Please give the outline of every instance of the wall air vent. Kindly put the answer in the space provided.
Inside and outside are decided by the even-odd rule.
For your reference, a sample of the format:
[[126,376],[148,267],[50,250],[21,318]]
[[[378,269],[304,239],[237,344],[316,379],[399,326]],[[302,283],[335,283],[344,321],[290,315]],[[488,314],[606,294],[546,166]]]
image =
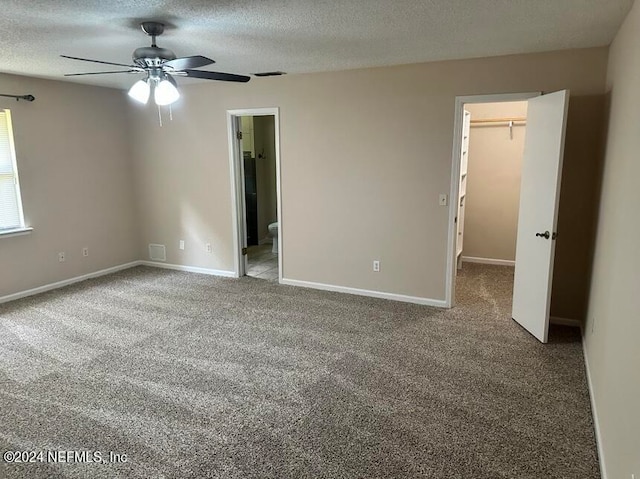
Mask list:
[[156,261],[166,261],[166,250],[165,245],[157,244],[149,244],[149,256],[151,260]]
[[265,72],[257,73],[252,74],[257,77],[261,77],[278,76],[284,75],[287,73],[280,71],[273,71],[269,72]]

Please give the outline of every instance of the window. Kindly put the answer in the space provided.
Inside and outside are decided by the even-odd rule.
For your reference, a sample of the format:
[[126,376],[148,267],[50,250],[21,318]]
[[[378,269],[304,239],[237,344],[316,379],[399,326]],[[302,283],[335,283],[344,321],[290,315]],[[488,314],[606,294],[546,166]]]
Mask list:
[[11,232],[13,230],[18,230],[25,229],[24,218],[22,208],[18,177],[10,111],[0,109],[0,234]]

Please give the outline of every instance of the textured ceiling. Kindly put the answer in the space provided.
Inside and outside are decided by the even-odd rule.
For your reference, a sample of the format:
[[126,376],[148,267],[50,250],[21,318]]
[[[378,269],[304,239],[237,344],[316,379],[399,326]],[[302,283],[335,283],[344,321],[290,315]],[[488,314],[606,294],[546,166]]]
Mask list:
[[[149,39],[138,27],[139,21],[153,19],[167,23],[165,34],[158,38],[158,45],[172,49],[179,56],[200,54],[217,60],[210,70],[244,74],[276,70],[292,73],[311,72],[566,49],[609,45],[634,0],[162,0],[58,0],[54,1],[0,0],[0,71],[63,80],[63,73],[110,70],[100,65],[59,58],[63,54],[129,64],[134,48],[149,45]],[[130,74],[77,77],[69,81],[123,88],[130,86],[136,77]]]

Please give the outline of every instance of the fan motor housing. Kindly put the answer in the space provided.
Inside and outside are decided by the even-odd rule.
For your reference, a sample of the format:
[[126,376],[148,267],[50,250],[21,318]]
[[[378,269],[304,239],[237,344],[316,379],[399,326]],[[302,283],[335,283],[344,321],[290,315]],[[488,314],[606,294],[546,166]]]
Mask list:
[[135,64],[139,64],[141,60],[149,67],[159,66],[163,62],[176,59],[176,55],[170,50],[165,48],[154,46],[149,47],[141,47],[136,49],[133,53],[132,58]]

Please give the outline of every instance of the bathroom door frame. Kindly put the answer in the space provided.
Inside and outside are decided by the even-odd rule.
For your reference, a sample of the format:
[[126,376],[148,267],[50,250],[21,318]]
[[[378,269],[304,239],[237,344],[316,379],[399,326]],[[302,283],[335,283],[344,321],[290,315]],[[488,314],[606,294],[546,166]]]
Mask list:
[[227,110],[227,121],[232,207],[232,225],[234,241],[234,277],[241,277],[246,275],[247,265],[247,255],[241,252],[247,245],[244,170],[242,151],[242,140],[238,138],[238,134],[241,130],[241,117],[248,116],[274,116],[276,168],[276,201],[278,229],[278,282],[282,283],[283,273],[283,233],[281,187],[280,134],[279,111],[278,106],[268,108],[259,108]]

